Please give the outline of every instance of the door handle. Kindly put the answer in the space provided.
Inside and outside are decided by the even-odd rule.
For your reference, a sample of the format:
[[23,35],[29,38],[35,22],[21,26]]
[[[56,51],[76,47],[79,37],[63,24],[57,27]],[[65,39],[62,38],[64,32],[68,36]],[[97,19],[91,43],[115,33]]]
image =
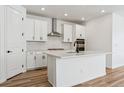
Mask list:
[[14,51],[9,51],[8,49],[7,53],[12,53]]

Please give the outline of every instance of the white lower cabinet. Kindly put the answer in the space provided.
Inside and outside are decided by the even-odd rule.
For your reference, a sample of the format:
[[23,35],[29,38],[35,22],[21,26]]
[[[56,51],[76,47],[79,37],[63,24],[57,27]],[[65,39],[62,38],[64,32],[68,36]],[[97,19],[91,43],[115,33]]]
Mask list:
[[47,54],[43,53],[42,56],[42,65],[43,67],[47,66]]
[[42,67],[42,62],[43,64],[42,59],[42,53],[40,52],[36,52],[35,55],[35,68]]
[[29,70],[30,69],[34,69],[35,67],[35,53],[33,52],[28,52],[27,55],[27,69]]
[[47,66],[47,55],[41,52],[36,52],[30,51],[32,52],[27,52],[27,70],[35,69],[38,68]]

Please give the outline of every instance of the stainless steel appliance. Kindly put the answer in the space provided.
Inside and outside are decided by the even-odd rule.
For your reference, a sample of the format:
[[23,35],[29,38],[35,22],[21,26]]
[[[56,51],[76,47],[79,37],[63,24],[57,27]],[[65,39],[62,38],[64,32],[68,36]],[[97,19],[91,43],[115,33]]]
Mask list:
[[74,41],[74,46],[76,46],[76,52],[79,53],[79,51],[85,51],[85,39],[76,39],[75,43]]

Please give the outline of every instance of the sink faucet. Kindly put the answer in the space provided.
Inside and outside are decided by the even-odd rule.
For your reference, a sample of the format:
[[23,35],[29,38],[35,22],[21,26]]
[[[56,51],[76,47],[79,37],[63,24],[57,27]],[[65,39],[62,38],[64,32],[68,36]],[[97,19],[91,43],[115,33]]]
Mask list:
[[75,47],[76,45],[76,52],[79,53],[79,45],[77,41],[75,41],[74,44]]

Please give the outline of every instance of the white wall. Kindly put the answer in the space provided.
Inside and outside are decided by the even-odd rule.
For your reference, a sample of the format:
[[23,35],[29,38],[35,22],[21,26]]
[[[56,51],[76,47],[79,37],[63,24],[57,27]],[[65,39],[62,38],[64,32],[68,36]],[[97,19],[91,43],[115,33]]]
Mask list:
[[4,15],[5,17],[4,12],[5,7],[4,6],[0,6],[0,12],[1,10],[0,17],[0,83],[6,80],[6,73],[5,75],[6,70],[4,56],[4,47],[5,49],[4,42],[4,33],[5,35],[4,31],[5,33],[4,28]]
[[112,53],[113,51],[112,60],[112,68],[115,68],[120,66],[124,66],[124,16],[122,16],[116,13],[113,13],[113,26],[112,30],[113,28],[112,37],[113,35],[112,40]]
[[86,42],[87,40],[86,46],[86,50],[93,51],[107,51],[111,52],[112,50],[112,15],[110,14],[108,15],[102,16],[98,18],[94,19],[91,20],[86,23]]
[[116,13],[114,13],[112,14],[100,17],[99,18],[88,21],[86,25],[86,30],[87,42],[86,46],[87,50],[98,51],[103,51],[112,52],[112,56],[110,55],[108,55],[106,61],[107,59],[107,67],[112,68],[121,67],[119,66],[124,66],[124,42],[123,44],[124,38],[124,16],[120,15]]
[[[70,43],[65,43],[63,42],[63,38],[61,37],[49,37],[48,35],[48,41],[44,42],[27,42],[27,51],[33,51],[31,50],[35,51],[40,50],[45,50],[49,48],[58,48],[71,49],[72,48],[72,44]],[[28,15],[29,18],[39,19],[48,21],[49,26],[48,24],[49,27],[48,28],[48,33],[50,33],[52,29],[52,23],[51,18],[42,17],[38,16]],[[62,21],[63,20],[57,20],[57,31],[61,33],[62,33],[61,26],[62,23],[68,23],[73,25],[74,23]],[[74,27],[73,30],[74,32]]]

